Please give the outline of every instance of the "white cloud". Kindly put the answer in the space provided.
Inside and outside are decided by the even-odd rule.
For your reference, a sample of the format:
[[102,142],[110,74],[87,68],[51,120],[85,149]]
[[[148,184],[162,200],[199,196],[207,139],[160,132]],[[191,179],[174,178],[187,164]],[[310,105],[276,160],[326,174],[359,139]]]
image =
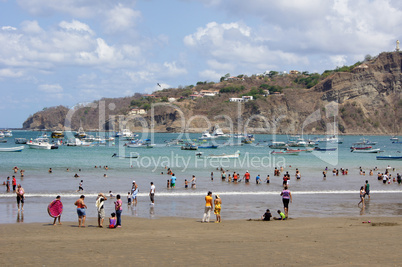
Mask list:
[[63,89],[61,85],[57,84],[42,84],[38,86],[38,89],[43,92],[53,94],[63,93]]
[[170,76],[176,76],[184,74],[187,74],[187,70],[184,68],[180,68],[176,66],[176,62],[164,62],[163,66],[164,66],[166,70],[166,74]]
[[4,31],[16,31],[17,29],[17,28],[10,26],[3,26],[0,28]]
[[63,21],[59,23],[59,26],[63,29],[67,30],[68,31],[74,31],[88,33],[91,35],[94,35],[94,33],[88,25],[79,21],[75,20],[73,20],[70,22]]
[[21,24],[21,30],[26,33],[29,34],[38,34],[43,32],[43,29],[41,28],[36,20],[32,21],[23,21]]
[[21,71],[16,71],[12,69],[8,68],[4,68],[6,69],[0,69],[0,77],[9,78],[17,78],[22,76],[23,74],[23,72]]
[[220,74],[213,70],[204,70],[200,72],[199,71],[199,76],[204,79],[210,81],[219,81],[219,80],[222,76],[222,74]]
[[106,12],[106,19],[104,23],[105,25],[106,32],[112,33],[117,32],[123,32],[128,30],[135,26],[135,21],[141,17],[141,12],[132,9],[124,6],[120,3],[110,10]]

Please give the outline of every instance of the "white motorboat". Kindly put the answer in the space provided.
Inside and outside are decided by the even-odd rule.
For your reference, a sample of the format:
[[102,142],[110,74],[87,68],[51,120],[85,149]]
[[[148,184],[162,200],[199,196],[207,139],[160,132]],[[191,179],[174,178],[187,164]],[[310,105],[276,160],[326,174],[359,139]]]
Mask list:
[[214,155],[212,154],[207,157],[208,158],[226,158],[224,159],[238,158],[240,155],[240,151],[238,150],[233,154],[225,154],[225,153],[218,155]]
[[10,130],[4,130],[3,134],[4,132],[4,137],[12,137],[13,135],[12,136],[12,131]]
[[334,136],[329,136],[322,138],[317,139],[318,142],[322,143],[326,143],[341,144],[343,143],[343,139],[341,138],[336,137],[338,136],[332,135]]
[[37,149],[43,149],[47,150],[48,148],[49,150],[53,147],[52,146],[49,142],[49,140],[48,138],[40,137],[33,140],[28,141],[27,144],[30,147],[28,148]]
[[0,152],[21,152],[24,148],[24,146],[19,146],[17,147],[9,147],[5,148],[1,147],[0,150]]
[[87,142],[83,140],[81,140],[78,138],[72,138],[74,139],[70,139],[66,144],[68,146],[93,146],[92,142]]
[[230,135],[228,134],[224,134],[223,131],[219,128],[217,126],[212,134],[212,137],[216,139],[229,139],[230,137]]
[[132,140],[136,137],[139,136],[133,133],[128,129],[123,129],[123,130],[118,132],[115,136],[116,137],[127,140]]
[[208,131],[204,131],[199,139],[201,140],[205,139],[203,140],[208,140],[216,138],[212,136]]
[[5,137],[5,133],[4,135],[3,131],[0,131],[0,138],[1,138]]

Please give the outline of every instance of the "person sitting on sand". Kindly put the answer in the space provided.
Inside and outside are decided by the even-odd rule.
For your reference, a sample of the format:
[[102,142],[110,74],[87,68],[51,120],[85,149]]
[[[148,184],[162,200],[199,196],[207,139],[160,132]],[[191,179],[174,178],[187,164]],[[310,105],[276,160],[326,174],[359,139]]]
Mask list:
[[269,209],[268,208],[264,214],[263,214],[261,219],[264,221],[270,221],[270,219],[272,216]]
[[115,228],[117,220],[116,215],[115,213],[111,213],[111,217],[109,219],[109,228]]
[[275,220],[286,220],[286,217],[284,213],[279,210],[276,212],[278,213],[280,217],[278,218],[274,217]]

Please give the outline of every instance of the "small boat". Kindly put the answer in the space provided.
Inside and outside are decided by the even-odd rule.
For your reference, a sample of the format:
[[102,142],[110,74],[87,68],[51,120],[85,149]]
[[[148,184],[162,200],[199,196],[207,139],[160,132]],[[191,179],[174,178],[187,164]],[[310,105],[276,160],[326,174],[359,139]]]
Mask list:
[[380,150],[380,148],[375,148],[377,149],[352,149],[351,152],[354,153],[378,153],[382,152]]
[[0,148],[0,152],[21,152],[24,148],[24,146],[20,146],[16,147],[12,147],[4,148]]
[[203,149],[215,149],[219,147],[218,145],[199,145],[198,148]]
[[0,139],[0,143],[7,143],[7,139],[1,138]]
[[286,151],[286,150],[284,151],[272,151],[271,154],[276,155],[299,155],[300,152]]
[[338,149],[336,148],[325,148],[315,147],[314,150],[317,151],[335,151]]
[[181,150],[198,150],[198,146],[195,144],[191,143],[188,143],[184,144],[182,147],[181,145]]
[[124,130],[117,132],[119,133],[116,133],[115,137],[120,138],[124,140],[133,140],[137,137],[139,136],[133,133],[128,129],[122,129]]
[[204,131],[199,139],[201,140],[205,139],[203,140],[207,140],[214,139],[214,137],[212,137],[212,136],[208,131]]
[[208,158],[226,158],[224,159],[238,158],[240,155],[240,151],[238,150],[233,154],[225,154],[225,153],[218,155],[214,155],[212,154],[207,157]]
[[317,139],[317,141],[321,143],[321,142],[324,143],[330,143],[341,144],[343,143],[343,139],[341,138],[339,138],[335,135],[331,136],[329,136],[322,138]]
[[40,137],[33,140],[28,141],[27,144],[31,149],[40,149],[49,150],[53,147],[52,146],[49,142],[48,138],[42,137]]
[[74,139],[70,139],[66,144],[68,146],[83,146],[85,147],[92,146],[94,145],[90,142],[85,141],[81,140],[78,138],[72,138]]
[[284,142],[272,142],[269,146],[269,148],[274,149],[287,149],[288,147],[288,145]]
[[129,153],[131,154],[127,156],[123,155],[119,155],[115,153],[111,156],[113,157],[122,158],[138,158],[139,156],[139,154],[137,153]]
[[377,156],[376,159],[379,160],[402,160],[402,156],[393,156],[389,155],[387,156]]
[[5,136],[3,132],[4,131],[0,131],[0,138],[4,138]]
[[51,138],[57,138],[55,139],[64,138],[64,132],[60,130],[56,130],[51,133]]
[[4,130],[3,133],[4,133],[4,137],[12,137],[13,135],[12,136],[12,131],[10,130]]
[[354,146],[351,146],[350,149],[355,150],[368,150],[372,149],[372,146],[358,145]]
[[395,136],[391,137],[390,139],[392,142],[397,141],[398,143],[399,139],[399,138]]
[[212,137],[216,139],[229,139],[230,137],[230,135],[228,134],[224,134],[222,130],[218,127],[216,125],[214,132],[212,133]]
[[87,135],[83,129],[82,128],[81,126],[78,131],[74,134],[74,137],[81,139],[86,137]]
[[151,143],[151,139],[146,139],[144,140],[134,140],[130,142],[124,145],[130,148],[152,148],[156,145]]
[[251,138],[245,137],[247,138],[243,138],[241,141],[241,143],[246,144],[252,144],[253,140],[249,139]]
[[26,144],[27,143],[27,139],[25,138],[15,138],[15,144]]
[[378,142],[373,142],[368,140],[368,139],[363,138],[359,140],[361,140],[361,141],[354,143],[353,146],[370,146],[378,144],[376,143]]

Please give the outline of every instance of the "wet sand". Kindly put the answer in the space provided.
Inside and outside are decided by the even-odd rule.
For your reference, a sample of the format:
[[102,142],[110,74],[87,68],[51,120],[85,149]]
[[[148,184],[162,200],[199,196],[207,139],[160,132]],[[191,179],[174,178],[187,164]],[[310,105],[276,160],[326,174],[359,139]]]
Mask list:
[[[116,229],[98,228],[96,219],[92,218],[88,219],[85,228],[77,228],[77,222],[62,222],[64,225],[51,225],[52,220],[49,216],[49,224],[38,223],[0,224],[0,262],[1,266],[27,265],[34,266],[51,266],[58,265],[65,266],[104,265],[175,266],[228,265],[233,265],[328,266],[342,266],[346,265],[361,266],[396,266],[401,264],[401,257],[399,252],[402,226],[402,217],[384,217],[372,218],[366,217],[344,218],[295,218],[284,221],[269,221],[271,222],[241,220],[225,221],[221,223],[201,223],[199,219],[179,218],[168,218],[150,219],[127,217],[122,216],[122,228]],[[361,223],[368,220],[372,223]]]

